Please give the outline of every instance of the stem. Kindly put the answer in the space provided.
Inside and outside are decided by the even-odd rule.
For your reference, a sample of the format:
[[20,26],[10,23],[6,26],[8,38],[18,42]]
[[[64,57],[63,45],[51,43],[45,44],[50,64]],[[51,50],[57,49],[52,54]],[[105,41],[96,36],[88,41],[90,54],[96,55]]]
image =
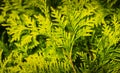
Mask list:
[[72,53],[70,51],[70,57],[69,57],[71,65],[72,65],[72,70],[73,68],[74,73],[76,73],[76,71],[74,67],[74,65],[72,61],[72,56],[71,58]]
[[74,39],[75,33],[72,37],[72,39],[70,47],[70,57],[69,55],[70,62],[72,66],[72,68],[74,72],[75,73],[76,73],[76,71],[74,65],[72,61],[72,51],[74,43]]

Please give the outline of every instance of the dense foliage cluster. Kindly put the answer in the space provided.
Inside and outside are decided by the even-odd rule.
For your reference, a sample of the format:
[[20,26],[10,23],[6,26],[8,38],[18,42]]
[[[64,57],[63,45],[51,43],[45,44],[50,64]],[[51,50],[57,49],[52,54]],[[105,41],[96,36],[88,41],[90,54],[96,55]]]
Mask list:
[[32,73],[119,73],[120,71],[120,16],[119,18],[120,12],[120,4],[119,6],[120,1],[118,0],[3,0],[1,1],[0,2],[0,73],[27,73],[25,72]]

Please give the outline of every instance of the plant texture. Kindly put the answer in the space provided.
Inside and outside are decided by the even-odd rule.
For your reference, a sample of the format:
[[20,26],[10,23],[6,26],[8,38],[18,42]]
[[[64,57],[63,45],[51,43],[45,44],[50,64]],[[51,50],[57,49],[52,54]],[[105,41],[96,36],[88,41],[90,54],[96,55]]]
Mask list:
[[[0,60],[0,73],[24,73],[28,72],[29,73],[119,73],[120,71],[120,56],[119,58],[120,52],[120,19],[119,14],[120,16],[120,11],[119,6],[116,6],[119,1],[117,0],[111,1],[113,0],[105,0],[103,1],[97,0],[45,0],[3,0],[1,1],[0,10]],[[1,30],[2,28],[3,30],[2,32]]]

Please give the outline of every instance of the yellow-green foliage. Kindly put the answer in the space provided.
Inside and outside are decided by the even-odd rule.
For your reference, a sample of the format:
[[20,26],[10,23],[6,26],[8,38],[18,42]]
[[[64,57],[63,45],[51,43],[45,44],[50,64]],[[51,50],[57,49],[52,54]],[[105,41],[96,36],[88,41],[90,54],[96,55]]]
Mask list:
[[0,62],[1,65],[0,66],[1,66],[0,71],[2,73],[18,73],[16,72],[24,73],[28,72],[29,73],[49,73],[47,72],[51,73],[55,72],[59,73],[64,72],[69,73],[70,69],[71,68],[69,62],[68,64],[67,60],[65,60],[62,62],[58,61],[58,60],[53,58],[51,61],[47,61],[44,55],[43,57],[41,53],[37,53],[29,56],[30,57],[25,58],[26,61],[24,62],[22,62],[22,54],[17,53],[19,52],[13,51],[15,52],[12,52],[8,58],[2,62]]
[[[114,8],[112,6],[116,4],[117,0],[112,1],[112,0],[101,1],[99,0],[56,0],[7,0],[3,0],[4,3],[0,6],[1,11],[0,18],[0,25],[1,25],[6,28],[6,29],[8,36],[8,49],[5,44],[0,39],[0,73],[55,73],[90,73],[116,73],[119,71],[120,57],[119,59],[120,52],[120,48],[119,44],[120,40],[120,23],[119,25],[120,21],[119,14],[120,16],[120,9]],[[9,52],[7,56],[3,54],[6,54],[9,49]]]

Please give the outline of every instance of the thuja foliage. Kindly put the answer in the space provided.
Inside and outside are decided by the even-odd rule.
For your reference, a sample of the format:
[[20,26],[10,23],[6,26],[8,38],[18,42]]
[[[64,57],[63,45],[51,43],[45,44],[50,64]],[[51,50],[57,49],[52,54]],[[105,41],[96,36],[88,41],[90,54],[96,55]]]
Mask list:
[[120,10],[118,5],[117,7],[118,0],[103,0],[105,1],[97,0],[43,0],[4,0],[0,2],[1,3],[0,8],[0,27],[2,28],[6,28],[2,31],[0,28],[1,33],[0,34],[1,37],[0,42],[0,73],[27,73],[25,72],[32,73],[119,73],[120,71],[120,56],[119,58],[120,52],[120,19],[119,14],[120,16]]

